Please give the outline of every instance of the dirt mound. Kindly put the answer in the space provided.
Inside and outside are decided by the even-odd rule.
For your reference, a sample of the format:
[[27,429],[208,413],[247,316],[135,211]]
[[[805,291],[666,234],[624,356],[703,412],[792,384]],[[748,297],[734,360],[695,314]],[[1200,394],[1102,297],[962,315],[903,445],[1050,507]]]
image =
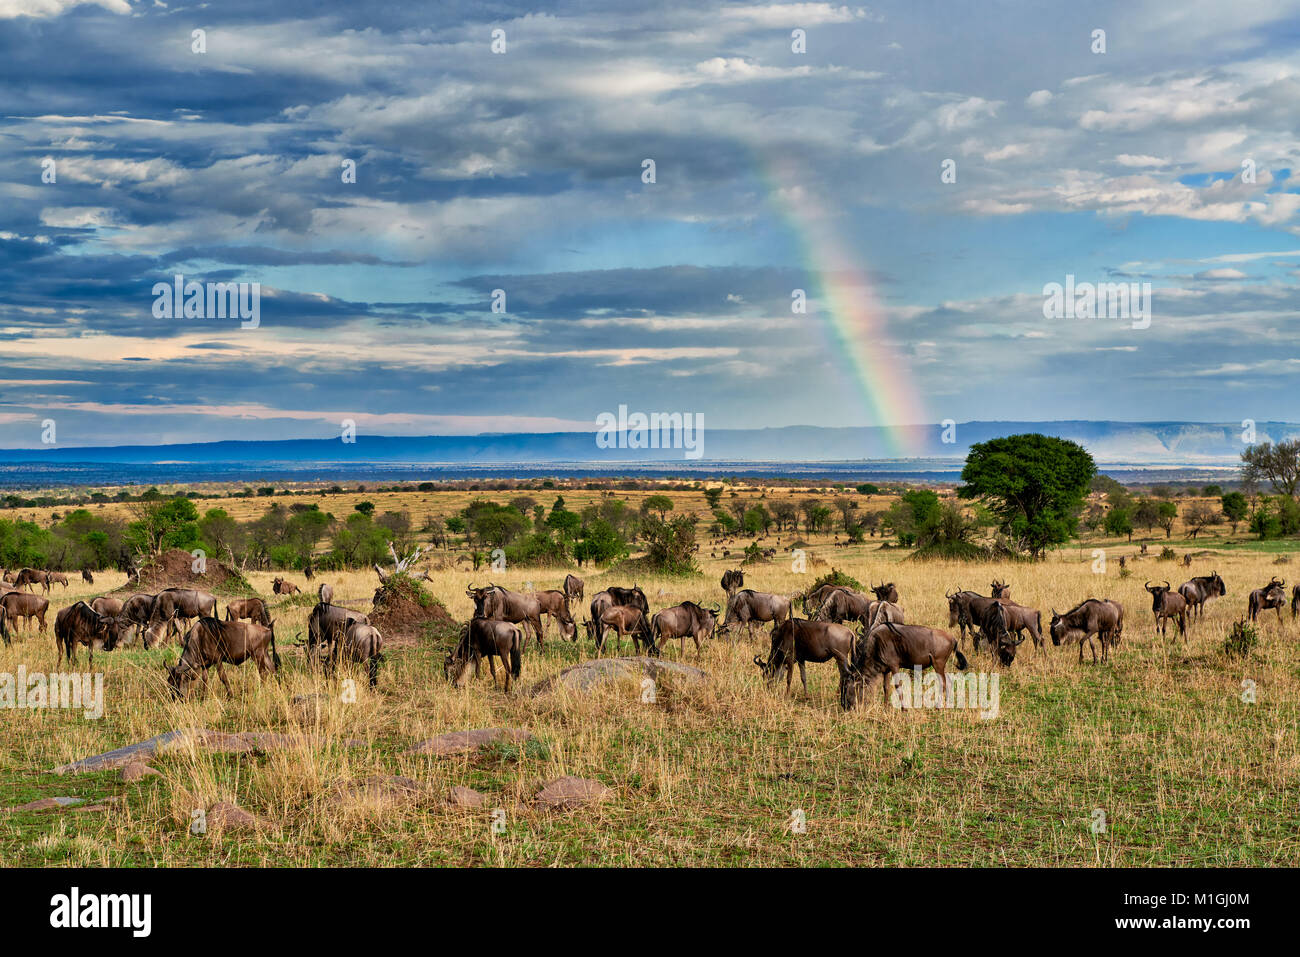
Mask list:
[[443,604],[407,575],[392,575],[378,587],[374,595],[369,620],[380,631],[387,646],[407,645],[422,641],[441,641],[460,627]]
[[[207,558],[201,563],[191,553],[178,549],[171,549],[149,560],[140,568],[138,579],[128,579],[127,583],[118,589],[116,593],[154,592],[173,587],[193,587],[225,595],[253,595],[255,591],[239,571],[215,559]],[[202,572],[194,571],[196,567],[202,568]]]

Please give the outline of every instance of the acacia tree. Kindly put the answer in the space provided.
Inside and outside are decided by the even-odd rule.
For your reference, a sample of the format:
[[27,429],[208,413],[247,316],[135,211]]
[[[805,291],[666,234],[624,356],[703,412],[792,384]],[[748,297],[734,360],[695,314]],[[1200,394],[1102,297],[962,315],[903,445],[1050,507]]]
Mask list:
[[1300,482],[1300,439],[1275,444],[1267,442],[1249,447],[1240,455],[1244,464],[1242,475],[1244,483],[1250,488],[1256,487],[1261,479],[1267,479],[1276,493],[1295,498]]
[[997,518],[1001,531],[1034,557],[1042,557],[1048,547],[1068,541],[1077,531],[1078,519],[1096,469],[1092,456],[1075,442],[1032,433],[998,438],[972,446],[961,475],[964,485],[957,490],[960,497],[981,500]]

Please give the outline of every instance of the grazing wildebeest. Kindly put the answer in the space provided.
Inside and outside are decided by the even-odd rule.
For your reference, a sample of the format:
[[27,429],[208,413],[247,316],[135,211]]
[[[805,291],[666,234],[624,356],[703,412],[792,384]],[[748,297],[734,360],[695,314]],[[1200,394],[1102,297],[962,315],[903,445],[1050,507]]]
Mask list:
[[91,607],[99,614],[117,618],[123,615],[124,603],[121,599],[109,596],[101,596],[94,599],[90,602]]
[[227,605],[225,620],[229,621],[245,619],[253,621],[269,628],[271,620],[265,601],[257,597],[231,600]]
[[1210,599],[1226,595],[1226,586],[1223,580],[1216,571],[1206,576],[1196,576],[1181,585],[1178,590],[1183,597],[1187,605],[1189,619],[1194,614],[1198,619],[1203,612],[1204,606]]
[[621,606],[631,607],[641,611],[648,621],[649,615],[648,602],[642,590],[638,586],[631,589],[612,587],[596,593],[589,605],[590,619],[594,626],[597,649],[603,648],[605,633],[604,616],[611,608]]
[[334,642],[332,649],[322,649],[324,661],[324,673],[327,678],[332,676],[339,662],[345,660],[367,666],[370,687],[377,687],[378,669],[383,659],[382,650],[383,641],[380,632],[369,623],[358,621],[350,621],[347,626],[340,640]]
[[6,570],[3,576],[3,582],[16,585],[16,581],[18,572],[13,570]]
[[155,642],[174,632],[178,637],[183,634],[179,622],[183,622],[187,629],[192,619],[203,617],[215,617],[217,601],[214,595],[197,589],[173,587],[158,592],[151,606],[145,633],[145,647],[149,648]]
[[125,621],[117,617],[100,614],[83,601],[79,601],[62,609],[56,615],[54,628],[59,665],[65,656],[70,664],[75,664],[76,647],[80,643],[88,648],[91,664],[96,644],[104,651],[113,651]]
[[51,586],[55,583],[61,583],[66,589],[69,585],[69,581],[67,575],[62,572],[47,572],[46,575],[47,584]]
[[273,580],[273,593],[279,595],[288,595],[300,593],[300,589],[294,584],[286,580],[276,576]]
[[322,582],[318,588],[318,602],[326,604],[332,603],[333,590],[330,584]]
[[1123,609],[1121,604],[1113,600],[1089,598],[1062,615],[1053,610],[1049,631],[1054,645],[1075,641],[1079,641],[1079,662],[1083,663],[1083,641],[1087,641],[1096,664],[1097,654],[1091,636],[1096,635],[1102,646],[1102,663],[1107,662],[1109,645],[1119,643],[1122,635]]
[[949,658],[955,655],[958,670],[966,670],[968,663],[957,645],[957,640],[944,631],[917,625],[898,624],[887,620],[873,626],[856,644],[850,672],[842,678],[840,688],[841,707],[849,709],[863,702],[867,688],[877,675],[881,676],[885,702],[889,703],[894,674],[903,669],[932,667],[939,676],[946,696],[947,690],[946,664]]
[[822,663],[835,658],[843,682],[852,665],[855,635],[852,629],[844,625],[827,621],[816,621],[787,617],[773,627],[769,656],[767,662],[758,656],[753,657],[770,687],[775,681],[781,668],[785,669],[787,681],[787,695],[791,692],[794,667],[798,664],[804,695],[808,694],[805,662]]
[[454,651],[448,651],[444,665],[444,676],[457,688],[463,688],[468,682],[468,669],[472,663],[474,676],[478,677],[481,658],[487,657],[494,685],[496,680],[494,657],[501,658],[505,682],[504,691],[509,692],[512,677],[520,678],[522,667],[522,651],[526,639],[521,628],[514,623],[475,616],[468,622]]
[[899,602],[899,595],[894,583],[890,582],[886,583],[882,582],[879,586],[871,586],[871,590],[875,595],[877,600],[891,603],[897,605]]
[[25,587],[34,592],[33,585],[38,584],[42,586],[43,592],[48,593],[50,589],[49,579],[46,572],[29,568],[23,568],[17,575],[14,582],[15,586],[19,588]]
[[484,617],[518,624],[523,623],[531,630],[540,648],[544,645],[541,619],[542,607],[537,595],[511,591],[491,583],[487,588],[471,586],[465,593],[475,603],[475,617]]
[[17,619],[24,618],[24,630],[30,630],[33,617],[39,622],[38,632],[44,632],[46,628],[45,616],[50,604],[48,598],[18,591],[12,591],[0,597],[0,606],[3,606],[9,620],[13,622],[17,631]]
[[643,591],[637,584],[630,588],[623,588],[615,586],[611,586],[605,589],[612,599],[615,605],[637,608],[649,617],[649,608],[648,601]]
[[1248,603],[1248,616],[1250,621],[1255,621],[1260,612],[1270,609],[1277,609],[1279,624],[1283,618],[1281,610],[1286,601],[1284,589],[1285,582],[1274,576],[1268,585],[1252,591],[1249,596]]
[[233,693],[224,669],[223,664],[240,665],[250,658],[256,663],[261,677],[277,673],[281,664],[275,644],[274,621],[267,627],[250,621],[223,621],[214,617],[200,616],[184,636],[181,654],[176,665],[168,667],[168,683],[174,697],[179,700],[184,697],[185,686],[200,676],[206,688],[207,669],[214,667],[229,697]]
[[712,638],[717,626],[717,617],[721,609],[717,607],[705,608],[692,601],[685,601],[678,605],[665,609],[653,616],[651,620],[651,630],[655,648],[659,649],[661,641],[675,638],[679,640],[679,652],[684,656],[684,640],[687,635],[693,637],[697,650],[697,655],[701,653],[701,638]]
[[1011,598],[1009,586],[1007,583],[996,580],[991,581],[991,597],[997,599],[1007,599]]
[[991,649],[1003,666],[1010,667],[1014,660],[1017,648],[1024,639],[1023,635],[1013,639],[1012,619],[1007,605],[999,601],[992,601],[985,609],[980,622],[980,630],[984,638],[990,642]]
[[1155,631],[1164,637],[1166,633],[1168,620],[1175,619],[1178,625],[1178,633],[1186,640],[1187,601],[1179,592],[1173,591],[1169,581],[1153,584],[1149,580],[1144,587],[1153,597],[1152,609],[1155,621]]
[[624,635],[631,635],[635,650],[639,655],[641,643],[645,643],[650,654],[657,656],[658,652],[646,614],[638,608],[624,605],[613,605],[606,609],[597,621],[589,620],[583,623],[589,637],[594,637],[598,656],[603,650],[604,640],[608,631],[612,629],[617,634],[618,650],[621,654],[621,643]]
[[567,599],[582,601],[585,591],[585,581],[572,573],[566,575],[564,581],[563,590]]
[[867,596],[848,587],[837,587],[834,591],[828,592],[820,602],[816,612],[811,616],[812,620],[832,621],[838,623],[842,623],[847,620],[861,620],[869,611],[872,600]]
[[123,641],[133,640],[135,636],[142,634],[148,626],[148,620],[156,595],[144,593],[139,593],[130,597],[124,602],[122,615],[127,621],[132,635]]
[[577,627],[570,614],[567,597],[564,591],[558,590],[545,590],[536,593],[541,615],[550,617],[556,622],[562,637],[577,641]]
[[744,578],[743,571],[739,569],[725,570],[721,580],[721,586],[727,595],[729,600],[739,590],[744,586]]
[[964,640],[968,631],[971,635],[973,644],[977,649],[982,633],[982,624],[990,606],[1000,602],[997,598],[985,596],[966,590],[947,595],[949,606],[949,627],[959,626],[959,639]]
[[309,615],[308,626],[307,655],[310,662],[320,658],[322,645],[332,646],[343,637],[347,627],[354,622],[369,624],[368,618],[363,614],[343,606],[326,603],[318,603]]
[[843,590],[854,591],[846,586],[827,583],[820,586],[811,592],[801,597],[801,604],[805,613],[809,618],[813,618],[820,609],[825,601],[835,592]]
[[83,582],[89,584],[94,584],[94,580],[93,575],[90,570],[84,568],[81,572]]
[[750,638],[753,638],[754,623],[775,623],[792,618],[791,601],[787,596],[756,592],[751,589],[742,589],[728,603],[726,615],[720,630],[725,634],[730,633],[733,626],[738,624],[746,626]]

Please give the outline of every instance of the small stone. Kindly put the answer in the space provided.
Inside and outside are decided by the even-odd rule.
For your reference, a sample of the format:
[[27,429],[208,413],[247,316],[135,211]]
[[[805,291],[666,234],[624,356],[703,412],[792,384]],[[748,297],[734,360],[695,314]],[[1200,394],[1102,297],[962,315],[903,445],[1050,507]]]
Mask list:
[[478,808],[483,806],[487,800],[485,795],[471,788],[462,786],[456,786],[451,788],[446,797],[446,802],[451,806],[467,808]]
[[18,806],[8,808],[10,812],[31,811],[39,811],[73,806],[85,803],[84,799],[73,797],[49,797]]
[[121,780],[125,782],[135,782],[152,775],[161,775],[158,770],[141,761],[134,761],[122,767],[120,774]]
[[445,733],[419,743],[408,749],[408,753],[430,754],[440,756],[445,756],[464,753],[476,750],[499,740],[504,740],[521,743],[534,739],[531,733],[524,729],[494,727],[490,728]]
[[334,803],[349,803],[356,800],[376,801],[393,804],[413,804],[422,801],[427,795],[426,789],[413,779],[400,776],[376,775],[358,781],[344,782],[335,787]]
[[207,811],[206,822],[209,828],[220,830],[226,828],[240,830],[252,830],[266,826],[267,822],[229,802],[222,801],[215,804]]
[[562,810],[573,809],[598,803],[604,800],[614,792],[598,781],[571,776],[564,776],[547,783],[536,796],[537,803],[545,809]]

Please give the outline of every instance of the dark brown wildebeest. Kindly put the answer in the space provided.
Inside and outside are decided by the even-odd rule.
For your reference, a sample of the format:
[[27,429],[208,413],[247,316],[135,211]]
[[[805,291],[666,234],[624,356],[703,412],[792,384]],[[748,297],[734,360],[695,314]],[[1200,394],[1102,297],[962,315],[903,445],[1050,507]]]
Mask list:
[[563,590],[567,600],[582,600],[585,592],[585,581],[572,573],[566,575],[563,586]]
[[69,585],[69,581],[67,575],[62,572],[46,572],[47,582],[51,587],[54,583],[61,583],[66,589]]
[[496,680],[494,656],[502,661],[505,684],[504,691],[509,692],[512,677],[520,678],[522,667],[522,651],[526,639],[522,629],[514,623],[475,616],[468,622],[454,651],[448,651],[444,664],[444,676],[457,688],[465,687],[469,679],[469,666],[473,664],[473,676],[478,677],[481,658],[487,657],[494,687]]
[[872,591],[875,595],[877,600],[886,602],[897,605],[899,602],[899,595],[896,587],[893,582],[883,583],[877,586],[871,586]]
[[295,584],[277,576],[273,580],[273,593],[279,595],[288,595],[300,593],[300,589]]
[[598,650],[603,647],[605,633],[604,616],[611,608],[620,606],[631,607],[640,611],[649,620],[649,611],[648,602],[642,590],[635,585],[632,589],[613,587],[598,592],[589,604],[590,619],[596,632],[596,643]]
[[1152,609],[1155,622],[1155,631],[1163,637],[1166,635],[1167,624],[1170,619],[1176,619],[1178,626],[1178,634],[1186,640],[1187,601],[1179,592],[1173,591],[1169,581],[1153,584],[1149,580],[1144,587],[1153,597]]
[[330,584],[322,582],[318,588],[318,599],[319,603],[328,604],[332,602],[333,590]]
[[1198,618],[1203,614],[1203,609],[1206,603],[1213,598],[1226,595],[1226,586],[1223,580],[1216,571],[1206,576],[1196,576],[1181,585],[1178,590],[1186,602],[1189,618],[1194,615]]
[[124,602],[122,616],[127,619],[132,635],[128,638],[123,638],[124,642],[133,640],[135,636],[142,634],[147,627],[149,615],[156,595],[144,593],[139,593],[130,597]]
[[126,624],[122,618],[99,614],[83,601],[79,601],[62,609],[56,615],[54,628],[59,665],[65,656],[70,664],[75,664],[76,648],[78,644],[85,645],[88,649],[92,666],[94,651],[97,643],[103,651],[112,651],[116,646],[121,630]]
[[1291,601],[1291,610],[1293,621],[1300,613],[1300,583],[1293,586]]
[[84,583],[90,584],[94,585],[94,580],[93,575],[90,570],[84,568],[81,572],[81,576]]
[[541,615],[549,617],[555,621],[562,637],[577,641],[577,626],[570,614],[567,596],[563,590],[545,590],[536,593]]
[[598,621],[586,620],[584,626],[588,636],[594,639],[598,655],[602,653],[605,637],[611,629],[616,633],[618,645],[618,651],[621,655],[621,643],[625,635],[631,635],[636,653],[640,654],[640,645],[644,642],[650,655],[659,655],[653,638],[648,620],[644,612],[632,606],[622,605],[613,605],[605,610]]
[[215,617],[201,616],[184,636],[181,654],[176,665],[168,667],[168,685],[177,701],[185,696],[185,687],[197,678],[202,678],[205,688],[208,669],[214,667],[229,697],[233,693],[222,665],[229,664],[237,666],[250,659],[256,663],[261,677],[279,672],[280,660],[275,646],[274,621],[267,627],[250,621],[223,621]]
[[91,607],[99,614],[111,617],[119,617],[123,615],[124,603],[121,599],[109,596],[101,596],[94,599],[90,602]]
[[1276,609],[1280,624],[1282,620],[1282,608],[1286,601],[1284,589],[1285,581],[1273,576],[1268,585],[1252,591],[1249,596],[1248,603],[1248,616],[1250,621],[1255,621],[1260,612],[1270,609]]
[[1122,636],[1123,606],[1114,600],[1089,598],[1062,615],[1053,610],[1049,630],[1054,646],[1073,641],[1079,641],[1079,662],[1083,663],[1083,641],[1087,641],[1096,664],[1097,654],[1091,636],[1096,635],[1102,646],[1101,662],[1106,663],[1110,645],[1119,643]]
[[996,580],[991,581],[991,597],[998,599],[1010,599],[1011,596],[1009,586],[1007,583]]
[[326,603],[318,603],[309,615],[308,624],[307,651],[308,661],[314,661],[327,652],[322,650],[322,646],[332,647],[335,643],[343,638],[346,630],[352,622],[370,623],[366,615],[343,606]]
[[754,658],[769,686],[775,682],[781,668],[785,669],[787,681],[787,694],[791,693],[794,666],[798,665],[805,697],[808,693],[806,677],[806,662],[822,663],[834,659],[838,666],[842,684],[852,667],[855,634],[852,629],[844,625],[828,621],[816,621],[787,617],[773,627],[769,656],[767,662],[758,656]]
[[846,586],[827,583],[820,586],[809,593],[800,597],[801,604],[806,616],[812,619],[820,609],[825,601],[834,593],[841,590],[854,591]]
[[5,645],[11,645],[12,641],[7,624],[8,616],[2,605],[0,607],[0,638],[2,638]]
[[972,635],[972,641],[976,630],[976,623],[978,619],[971,611],[970,604],[972,600],[984,598],[974,591],[964,590],[945,593],[949,608],[949,628],[955,627],[959,629],[959,639],[963,643],[969,630]]
[[17,619],[24,618],[24,630],[30,630],[33,617],[39,622],[38,632],[44,632],[46,628],[45,616],[50,604],[48,598],[18,591],[12,591],[0,597],[0,606],[3,606],[9,621],[14,623],[15,632],[18,628]]
[[543,635],[541,619],[541,603],[535,594],[511,591],[491,583],[487,588],[471,586],[465,593],[475,603],[475,616],[525,625],[531,630],[539,646],[543,648]]
[[305,578],[309,581],[314,579],[314,569],[309,562],[304,568],[303,572]]
[[271,619],[265,601],[257,596],[248,598],[231,600],[227,605],[225,620],[229,621],[245,619],[253,621],[263,626],[270,627]]
[[881,676],[885,702],[889,703],[893,676],[901,670],[917,667],[932,667],[939,676],[946,695],[948,680],[945,667],[949,658],[955,655],[957,670],[966,670],[969,664],[957,646],[957,640],[944,631],[917,625],[907,625],[886,621],[875,626],[856,643],[851,670],[841,681],[840,690],[841,706],[847,710],[863,702],[867,689],[877,674]]
[[1013,663],[1018,645],[1024,641],[1024,636],[1012,637],[1016,633],[1012,627],[1012,618],[1007,605],[999,601],[994,600],[986,607],[980,622],[980,631],[985,640],[989,641],[991,650],[1004,667],[1010,667]]
[[792,618],[791,599],[785,596],[768,593],[755,592],[751,589],[742,589],[729,601],[724,621],[720,627],[721,633],[728,634],[736,624],[745,625],[752,640],[754,623],[776,623]]
[[684,640],[687,635],[693,637],[699,655],[702,651],[701,638],[713,638],[717,625],[717,617],[721,610],[716,606],[707,609],[692,601],[685,601],[678,605],[665,609],[653,616],[651,620],[651,630],[655,649],[660,648],[661,641],[678,638],[680,652],[684,657]]
[[840,586],[827,593],[821,600],[815,613],[810,620],[832,621],[840,624],[847,620],[861,620],[869,611],[872,600],[867,596],[850,588]]
[[145,647],[149,648],[157,641],[165,639],[167,634],[175,633],[178,637],[184,633],[178,622],[183,622],[187,629],[192,620],[202,617],[215,617],[217,601],[214,595],[197,589],[173,587],[162,590],[155,597],[150,610],[144,638]]
[[353,621],[348,623],[341,639],[333,643],[332,649],[319,648],[317,653],[323,653],[324,674],[328,678],[332,676],[340,661],[346,661],[366,665],[370,687],[376,687],[378,679],[378,668],[383,659],[382,650],[383,641],[380,632],[369,623],[358,621]]
[[744,578],[743,571],[739,569],[725,570],[720,583],[729,600],[733,595],[744,586]]
[[50,589],[49,579],[46,572],[29,568],[23,568],[17,575],[14,582],[15,586],[19,588],[25,587],[34,592],[33,585],[40,584],[44,592],[48,593]]

